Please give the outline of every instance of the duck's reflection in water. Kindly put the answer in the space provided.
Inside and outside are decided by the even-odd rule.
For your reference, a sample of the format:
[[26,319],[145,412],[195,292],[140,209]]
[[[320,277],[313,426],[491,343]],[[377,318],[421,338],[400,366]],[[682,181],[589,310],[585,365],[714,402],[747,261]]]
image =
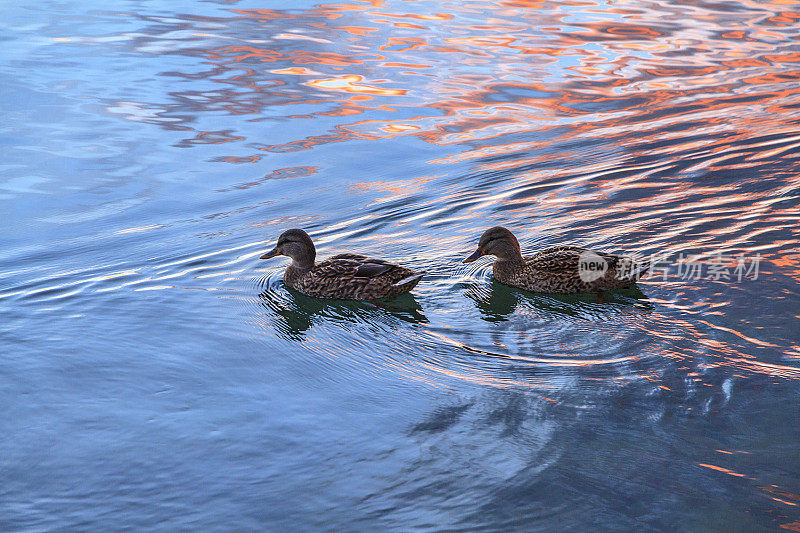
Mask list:
[[653,310],[653,304],[643,292],[636,286],[609,292],[573,294],[555,294],[535,293],[507,286],[492,279],[488,284],[473,285],[466,292],[466,296],[472,300],[481,313],[483,320],[490,322],[501,322],[508,321],[512,313],[518,312],[543,318],[561,316],[568,316],[590,318],[607,318],[616,314],[649,313]]
[[323,299],[310,297],[286,287],[281,282],[280,287],[270,283],[258,296],[260,303],[268,310],[277,333],[284,338],[294,340],[304,340],[306,332],[319,322],[327,320],[341,323],[343,327],[366,322],[371,323],[376,322],[385,323],[396,320],[411,323],[427,323],[428,319],[424,314],[421,307],[412,294],[408,293],[389,301],[364,302],[349,300]]

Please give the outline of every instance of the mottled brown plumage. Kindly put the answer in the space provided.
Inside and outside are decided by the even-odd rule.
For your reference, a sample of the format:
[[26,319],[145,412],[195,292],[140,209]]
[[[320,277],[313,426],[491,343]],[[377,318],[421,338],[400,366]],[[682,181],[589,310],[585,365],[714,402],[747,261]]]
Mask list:
[[363,300],[388,299],[396,297],[413,289],[424,274],[383,260],[350,253],[337,255],[319,263],[315,262],[316,253],[312,240],[302,229],[291,229],[282,233],[275,248],[260,257],[266,259],[280,255],[292,257],[292,262],[285,271],[284,282],[289,287],[309,296],[324,298]]
[[497,257],[493,266],[493,276],[502,283],[536,292],[565,293],[595,292],[625,288],[634,284],[649,268],[648,264],[635,262],[634,258],[590,251],[584,248],[573,246],[558,246],[545,249],[529,257],[523,257],[517,240],[509,230],[499,226],[488,229],[481,237],[477,250],[463,262],[471,262],[484,255],[493,255]]

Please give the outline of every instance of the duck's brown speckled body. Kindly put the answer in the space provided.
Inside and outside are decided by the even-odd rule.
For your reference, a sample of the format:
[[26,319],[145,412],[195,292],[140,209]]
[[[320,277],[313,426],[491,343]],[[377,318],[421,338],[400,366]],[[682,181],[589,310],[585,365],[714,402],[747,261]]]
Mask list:
[[[635,262],[633,258],[591,251],[584,248],[573,246],[559,246],[548,248],[528,257],[523,257],[517,240],[508,229],[501,227],[493,227],[482,234],[477,251],[463,261],[470,262],[484,255],[493,255],[498,256],[493,266],[493,276],[502,283],[535,292],[564,293],[597,292],[624,288],[633,285],[648,269],[650,265]],[[598,266],[596,270],[588,271],[592,263]]]
[[301,229],[291,229],[280,235],[276,248],[260,257],[266,259],[279,255],[285,255],[292,258],[292,262],[285,271],[284,284],[310,297],[361,300],[390,299],[410,291],[418,284],[424,274],[383,260],[350,253],[337,255],[321,262],[315,262],[316,252],[310,237]]

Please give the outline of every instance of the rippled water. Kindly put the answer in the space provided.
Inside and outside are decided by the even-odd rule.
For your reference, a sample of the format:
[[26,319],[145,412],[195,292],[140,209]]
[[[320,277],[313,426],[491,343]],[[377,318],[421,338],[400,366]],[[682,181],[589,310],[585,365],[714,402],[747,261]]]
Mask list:
[[[800,531],[800,41],[800,3],[796,0],[702,2],[594,1],[411,2],[395,0],[328,4],[238,1],[186,3],[65,0],[4,8],[0,72],[4,112],[0,201],[4,222],[0,261],[0,530],[113,529],[561,530]],[[646,255],[666,253],[665,266],[630,291],[598,297],[530,294],[492,282],[488,261],[461,265],[483,229],[499,223],[515,230],[526,250],[566,243]],[[311,232],[321,256],[358,250],[429,272],[413,294],[384,305],[320,301],[289,293],[280,281],[286,260],[258,261],[258,256],[289,226]],[[678,275],[676,261],[683,255],[707,268],[697,280]],[[709,275],[717,253],[732,267],[728,281]],[[760,268],[739,280],[732,265],[738,255]]]

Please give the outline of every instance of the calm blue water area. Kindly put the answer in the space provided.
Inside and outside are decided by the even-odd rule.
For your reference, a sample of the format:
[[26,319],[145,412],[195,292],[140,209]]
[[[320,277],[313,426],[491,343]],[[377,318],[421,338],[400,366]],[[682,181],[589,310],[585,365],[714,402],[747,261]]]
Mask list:
[[[526,2],[347,1],[340,3],[265,1],[191,2],[65,1],[3,6],[0,21],[0,155],[0,530],[403,531],[800,531],[800,2]],[[665,255],[663,265],[633,289],[611,294],[560,296],[519,291],[493,281],[489,259],[462,265],[483,230],[498,224],[511,228],[527,251],[563,243],[612,252]],[[258,260],[285,228],[308,230],[321,258],[353,250],[428,272],[412,294],[384,304],[316,300],[288,291],[281,281],[286,259]],[[702,265],[702,275],[690,279],[678,270],[681,257]],[[760,270],[737,276],[736,257]],[[710,275],[718,253],[729,278]]]

